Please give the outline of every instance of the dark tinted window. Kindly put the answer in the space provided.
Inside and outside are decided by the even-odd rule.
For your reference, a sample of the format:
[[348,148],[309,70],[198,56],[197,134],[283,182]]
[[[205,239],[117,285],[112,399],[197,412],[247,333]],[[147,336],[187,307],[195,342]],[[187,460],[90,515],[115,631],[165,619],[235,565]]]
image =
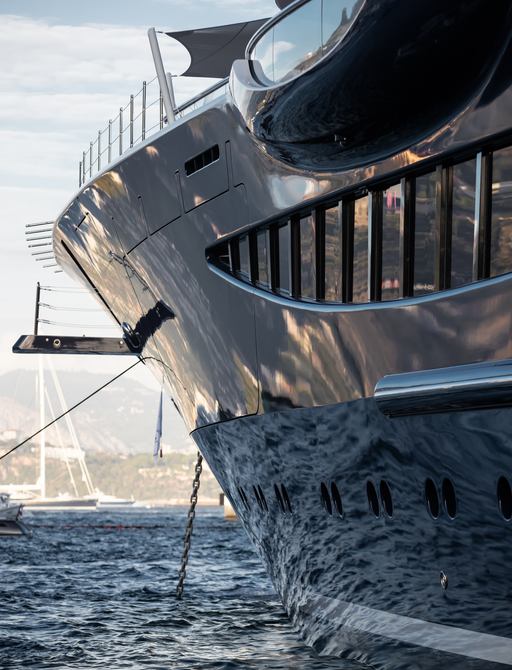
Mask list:
[[382,283],[381,288],[382,300],[390,300],[399,298],[400,294],[400,223],[401,201],[401,190],[400,185],[394,185],[383,192],[382,269]]
[[416,179],[415,243],[414,260],[414,295],[429,294],[435,290],[436,262],[438,255],[438,245],[436,225],[436,173],[430,173]]
[[491,277],[512,271],[512,147],[503,150],[497,151],[493,154],[492,181],[491,257]]
[[353,289],[352,302],[368,302],[368,196],[355,200],[354,215],[354,243],[353,266]]
[[341,211],[341,205],[330,208],[325,211],[325,300],[339,302],[342,300],[342,234]]
[[279,227],[278,232],[279,265],[279,289],[281,292],[288,293],[290,292],[290,227],[288,223],[284,226]]
[[244,279],[245,278],[250,279],[249,241],[248,236],[240,237],[239,244],[240,270],[240,273]]
[[268,244],[268,230],[263,230],[257,234],[257,256],[258,278],[259,285],[269,286],[268,259],[269,261]]
[[453,166],[452,226],[451,286],[456,287],[472,282],[473,266],[473,252],[475,217],[475,192],[476,170],[476,160],[472,160]]
[[300,220],[300,244],[301,256],[300,260],[301,280],[301,296],[307,298],[315,299],[316,295],[316,269],[315,246],[315,233],[314,216],[310,215]]

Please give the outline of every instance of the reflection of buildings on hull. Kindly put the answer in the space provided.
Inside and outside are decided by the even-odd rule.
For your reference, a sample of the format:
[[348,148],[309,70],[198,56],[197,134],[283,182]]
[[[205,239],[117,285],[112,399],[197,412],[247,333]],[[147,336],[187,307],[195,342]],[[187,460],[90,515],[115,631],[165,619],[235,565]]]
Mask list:
[[[512,94],[505,65],[511,16],[503,3],[443,3],[443,7],[421,2],[408,8],[411,18],[430,16],[419,48],[399,51],[411,66],[435,43],[457,58],[472,30],[436,34],[464,22],[485,29],[477,50],[486,56],[468,81],[456,81],[455,92],[464,99],[445,98],[451,109],[425,109],[417,126],[406,118],[404,135],[390,137],[384,109],[380,136],[366,115],[367,143],[359,135],[344,143],[336,131],[320,144],[266,142],[295,101],[301,116],[298,132],[308,128],[307,110],[302,106],[301,85],[308,96],[347,68],[346,59],[358,51],[369,25],[365,2],[341,44],[302,75],[299,68],[271,87],[258,81],[254,63],[236,60],[231,71],[231,91],[185,116],[86,183],[57,222],[54,243],[59,263],[99,293],[117,320],[138,331],[145,360],[165,382],[195,438],[265,560],[290,616],[307,640],[325,652],[351,656],[383,668],[454,666],[484,668],[512,660],[512,623],[506,614],[512,582],[506,567],[511,465],[506,430],[511,410],[500,394],[495,406],[479,409],[471,380],[462,381],[463,405],[444,399],[450,376],[436,390],[441,398],[428,413],[391,417],[380,410],[373,392],[384,376],[446,368],[447,376],[475,362],[512,358],[511,254],[507,243],[512,227],[512,199],[500,185],[512,180],[510,121]],[[502,388],[503,381],[490,366],[485,389]],[[399,398],[414,407],[428,385]],[[276,20],[289,20],[312,2],[295,5]],[[333,87],[326,108],[338,111],[339,94]],[[440,72],[438,89],[428,91],[434,101],[447,83]],[[384,0],[371,11],[389,11],[393,4]],[[409,45],[411,32],[404,30],[396,37]],[[264,26],[249,51],[269,32]],[[324,114],[313,127],[329,122]]]

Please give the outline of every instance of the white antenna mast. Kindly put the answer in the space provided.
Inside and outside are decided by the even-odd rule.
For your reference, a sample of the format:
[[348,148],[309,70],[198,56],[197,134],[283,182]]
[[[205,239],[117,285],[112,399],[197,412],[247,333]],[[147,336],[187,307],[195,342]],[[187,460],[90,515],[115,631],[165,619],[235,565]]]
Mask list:
[[[44,382],[43,358],[41,354],[38,357],[38,381],[39,403],[39,411],[40,425],[45,426],[45,405]],[[46,444],[45,435],[45,431],[43,430],[40,435],[40,471],[39,482],[41,497],[46,499],[46,465],[45,460],[46,456],[45,451]]]

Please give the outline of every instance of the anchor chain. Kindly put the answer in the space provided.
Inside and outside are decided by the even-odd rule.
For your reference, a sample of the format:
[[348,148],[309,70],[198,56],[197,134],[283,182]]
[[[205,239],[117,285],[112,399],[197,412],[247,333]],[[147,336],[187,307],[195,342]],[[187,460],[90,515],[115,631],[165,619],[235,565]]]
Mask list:
[[183,592],[187,566],[189,557],[195,512],[198,496],[198,492],[200,485],[200,478],[202,470],[202,465],[203,457],[198,450],[191,497],[190,498],[190,507],[188,512],[187,525],[184,540],[184,545],[178,582],[176,593],[177,598],[181,600]]

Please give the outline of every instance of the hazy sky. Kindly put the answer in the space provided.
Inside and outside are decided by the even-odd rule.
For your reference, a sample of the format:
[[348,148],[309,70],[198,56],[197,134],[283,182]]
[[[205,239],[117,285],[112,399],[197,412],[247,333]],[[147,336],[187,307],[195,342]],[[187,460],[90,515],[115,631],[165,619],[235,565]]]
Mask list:
[[[149,26],[164,30],[188,29],[270,16],[277,11],[273,0],[147,0],[143,3],[135,0],[88,0],[84,3],[62,0],[0,0],[0,96],[0,203],[1,246],[0,251],[0,373],[13,368],[37,366],[36,356],[13,356],[11,348],[18,335],[32,332],[35,288],[36,282],[56,286],[71,286],[72,282],[65,275],[42,269],[29,254],[24,237],[26,223],[55,219],[77,190],[79,156],[96,134],[140,86],[142,81],[154,78],[154,69],[146,34]],[[107,375],[128,365],[133,359],[61,356],[53,359],[57,367],[76,370],[86,369]],[[169,38],[161,38],[165,68],[178,74],[186,69],[189,59],[186,49]],[[178,103],[205,88],[211,81],[181,78],[175,84]],[[85,312],[72,315],[74,322],[104,325],[109,323],[101,313]],[[70,294],[61,296],[61,305],[75,305],[78,298],[87,309],[97,306],[87,298]],[[150,374],[142,368],[135,377],[140,381],[153,385]],[[40,332],[71,333],[69,328],[44,326]],[[70,315],[58,312],[51,315],[69,322]],[[106,329],[97,334],[113,334]]]

